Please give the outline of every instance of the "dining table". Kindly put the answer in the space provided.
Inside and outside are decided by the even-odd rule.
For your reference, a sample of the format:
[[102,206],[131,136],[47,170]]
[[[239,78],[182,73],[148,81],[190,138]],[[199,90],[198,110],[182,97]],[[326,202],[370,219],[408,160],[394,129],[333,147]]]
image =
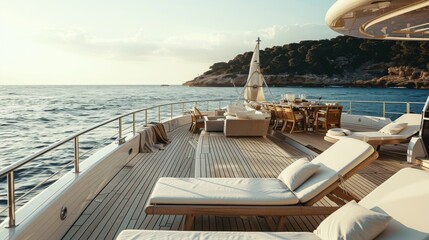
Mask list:
[[317,112],[323,110],[327,109],[327,105],[319,103],[303,102],[292,102],[290,103],[271,104],[273,105],[271,106],[291,107],[295,109],[304,113],[305,115],[305,123],[304,130],[309,131],[314,131],[314,126],[316,115]]

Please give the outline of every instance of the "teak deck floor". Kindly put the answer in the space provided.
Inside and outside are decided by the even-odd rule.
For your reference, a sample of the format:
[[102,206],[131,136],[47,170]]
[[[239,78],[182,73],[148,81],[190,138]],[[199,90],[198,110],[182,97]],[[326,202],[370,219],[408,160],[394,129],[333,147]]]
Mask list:
[[[176,230],[181,228],[183,216],[169,216],[147,215],[143,212],[151,190],[159,177],[191,177],[195,176],[206,177],[276,177],[288,165],[296,159],[304,156],[313,157],[293,147],[281,138],[227,138],[220,134],[209,134],[202,136],[197,155],[194,146],[198,135],[188,132],[189,126],[184,126],[168,134],[172,142],[163,150],[152,153],[140,153],[125,166],[98,195],[90,204],[62,239],[114,239],[123,229],[143,229]],[[396,147],[381,148],[380,159],[344,183],[346,189],[361,198],[371,191],[400,169],[407,166],[400,161],[405,161],[405,150],[400,149],[401,154],[397,155],[397,149],[392,155],[388,150]],[[276,217],[228,217],[204,216],[195,218],[194,230],[210,231],[273,231],[278,221]],[[313,231],[324,218],[323,216],[301,217],[287,217],[286,231]],[[304,133],[302,134],[284,134],[288,137],[322,151],[331,145],[323,141],[323,134]],[[333,205],[330,201],[325,198],[316,204],[320,205]]]

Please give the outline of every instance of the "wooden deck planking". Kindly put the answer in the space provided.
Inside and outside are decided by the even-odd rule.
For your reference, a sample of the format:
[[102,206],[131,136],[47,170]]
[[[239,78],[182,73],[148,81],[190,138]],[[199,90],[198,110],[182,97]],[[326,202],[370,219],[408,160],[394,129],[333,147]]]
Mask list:
[[[144,207],[151,191],[158,178],[163,176],[178,177],[188,177],[193,176],[194,172],[201,177],[276,177],[284,168],[297,159],[306,156],[311,159],[315,156],[307,156],[305,153],[278,139],[260,138],[227,138],[218,133],[211,133],[204,137],[200,137],[202,149],[196,151],[198,164],[195,163],[195,150],[192,146],[197,135],[189,133],[187,125],[168,134],[173,142],[164,150],[151,153],[142,153],[129,162],[111,181],[90,204],[64,237],[64,239],[113,239],[122,229],[152,229],[175,230],[179,229],[183,223],[183,216],[171,216],[145,215]],[[380,159],[345,182],[343,188],[362,198],[401,168],[409,165],[402,163],[406,157],[403,146],[385,146],[380,150]],[[273,231],[279,220],[275,217],[235,217],[199,216],[195,218],[194,230],[215,231]],[[323,216],[295,216],[286,218],[286,231],[313,231],[324,218]],[[300,143],[323,151],[332,144],[322,140],[324,134],[308,133],[284,134]],[[317,205],[332,206],[332,202],[324,197]]]

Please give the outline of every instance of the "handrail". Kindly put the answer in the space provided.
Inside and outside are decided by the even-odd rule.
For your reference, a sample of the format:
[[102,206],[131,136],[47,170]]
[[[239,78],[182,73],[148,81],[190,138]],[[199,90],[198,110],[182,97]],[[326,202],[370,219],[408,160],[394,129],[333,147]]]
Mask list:
[[346,102],[363,103],[380,103],[397,104],[403,104],[407,103],[414,104],[424,104],[424,102],[408,102],[390,101],[374,101],[370,100],[366,101],[360,100],[336,100],[328,99],[324,99],[321,101],[334,102]]
[[[326,99],[325,102],[338,102],[349,103],[349,108],[347,113],[352,114],[352,103],[371,103],[382,104],[382,117],[386,117],[386,113],[388,113],[398,115],[404,113],[410,113],[411,111],[411,106],[412,104],[417,105],[424,105],[424,102],[409,102],[389,101],[362,101],[342,100],[336,100]],[[386,106],[389,104],[405,104],[405,111],[403,112],[395,112],[387,111],[387,110]]]

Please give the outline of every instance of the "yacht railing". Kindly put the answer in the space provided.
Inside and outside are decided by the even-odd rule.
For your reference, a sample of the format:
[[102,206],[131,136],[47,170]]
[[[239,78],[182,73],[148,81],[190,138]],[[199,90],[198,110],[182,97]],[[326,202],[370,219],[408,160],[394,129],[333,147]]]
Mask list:
[[[177,112],[177,104],[183,114],[189,113],[189,112],[185,105],[199,106],[201,109],[210,110],[215,108],[211,108],[210,103],[219,102],[215,109],[219,109],[227,104],[237,100],[225,99],[216,99],[214,100],[187,101],[163,104],[141,109],[135,110],[92,126],[63,139],[48,146],[31,155],[24,158],[0,170],[0,177],[7,176],[7,205],[9,221],[9,227],[15,227],[15,204],[17,200],[15,198],[15,178],[14,173],[23,166],[35,160],[41,156],[71,141],[74,143],[74,171],[77,175],[79,172],[80,158],[82,155],[79,151],[79,137],[103,126],[116,121],[118,122],[118,131],[117,133],[119,145],[123,140],[123,134],[125,129],[123,129],[123,119],[126,117],[132,116],[132,132],[135,136],[137,124],[136,115],[138,113],[144,112],[144,125],[148,124],[150,119],[148,115],[149,110],[157,110],[157,117],[158,122],[161,122],[163,116],[161,112],[162,108],[168,107],[169,111],[168,118],[173,119],[175,107]],[[390,102],[368,101],[329,100],[325,100],[322,102],[337,102],[341,104],[345,107],[344,111],[351,114],[354,113],[353,106],[361,104],[371,104],[373,109],[377,109],[376,105],[380,105],[380,109],[383,117],[385,117],[389,114],[400,114],[412,112],[413,106],[418,105],[424,106],[424,102]],[[403,112],[396,112],[388,111],[388,105],[401,105],[405,108]],[[421,109],[415,112],[421,113]],[[29,191],[35,190],[34,188]]]
[[190,101],[185,101],[158,105],[146,108],[135,110],[94,125],[90,127],[54,143],[42,149],[37,152],[18,161],[0,170],[0,177],[7,176],[7,205],[9,221],[9,227],[15,227],[15,209],[16,205],[15,192],[15,173],[18,169],[42,156],[47,153],[71,141],[74,143],[74,171],[77,175],[79,172],[80,159],[79,146],[79,137],[103,126],[116,121],[118,122],[118,130],[117,135],[119,144],[124,141],[123,136],[123,119],[126,117],[132,116],[132,132],[135,136],[137,127],[136,114],[139,113],[144,112],[144,125],[148,124],[150,119],[148,113],[151,110],[157,110],[157,119],[159,123],[162,119],[162,108],[169,107],[169,119],[173,118],[175,106],[179,105],[179,108],[183,114],[189,113],[189,110],[187,113],[185,106],[191,104],[191,106],[198,106],[202,109],[210,110],[210,103],[217,102],[218,104],[215,108],[220,108],[225,105],[234,101],[230,99],[216,99],[214,100]]
[[[351,114],[355,113],[360,115],[363,114],[367,114],[371,116],[388,117],[401,115],[405,113],[416,113],[420,114],[424,105],[424,102],[406,102],[384,101],[361,101],[339,100],[324,100],[324,102],[332,103],[336,102],[343,106],[343,112]],[[361,106],[363,105],[367,106],[363,109],[355,106]],[[359,108],[359,109],[356,113],[352,107]],[[374,113],[381,113],[381,115],[374,115]],[[394,111],[389,109],[396,109]],[[397,111],[401,109],[403,111]]]

